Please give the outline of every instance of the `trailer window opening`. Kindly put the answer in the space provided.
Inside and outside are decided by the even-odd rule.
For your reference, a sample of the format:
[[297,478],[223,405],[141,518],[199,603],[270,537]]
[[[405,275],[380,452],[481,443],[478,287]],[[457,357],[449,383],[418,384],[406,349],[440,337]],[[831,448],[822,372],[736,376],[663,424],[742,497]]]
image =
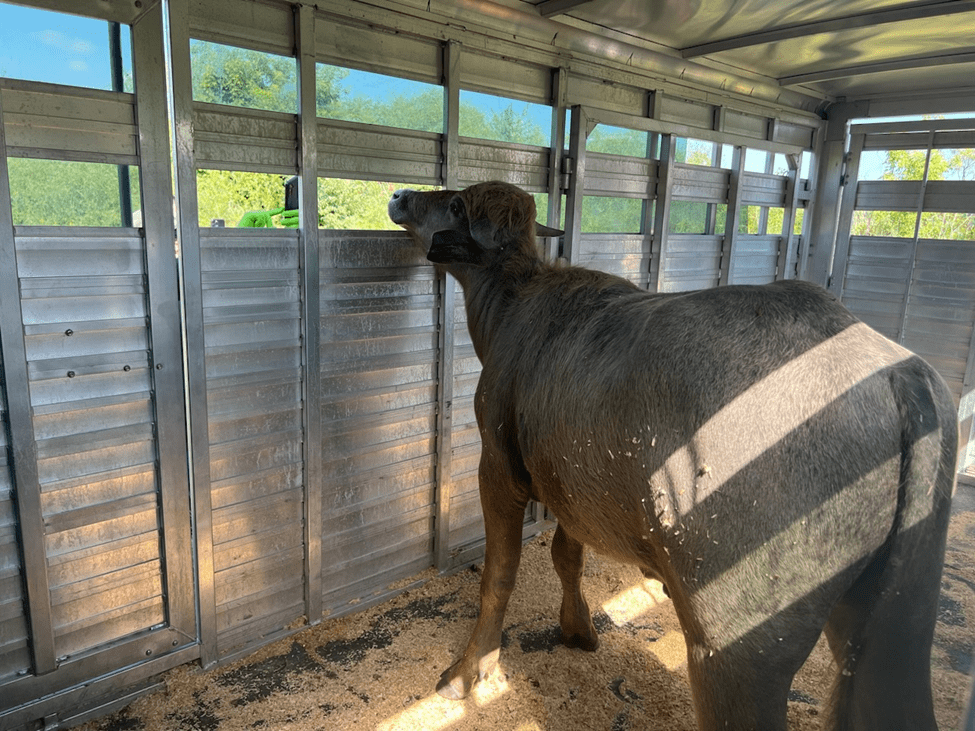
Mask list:
[[318,201],[319,227],[325,229],[381,230],[402,231],[402,227],[389,220],[387,205],[393,192],[404,187],[422,191],[437,190],[437,186],[385,181],[320,177],[317,182],[318,192]]
[[551,107],[545,105],[461,89],[460,95],[459,132],[461,136],[542,147],[549,147],[551,138]]
[[[16,79],[106,90],[133,92],[133,85],[131,32],[128,25],[118,25],[118,48],[114,49],[110,37],[112,24],[106,21],[5,3],[0,3],[3,22],[0,26],[0,76]],[[122,78],[113,81],[113,57],[117,52]]]
[[297,113],[297,72],[295,58],[199,40],[191,39],[190,44],[192,87],[194,101],[279,112]]
[[[8,165],[13,223],[17,225],[119,227],[123,225],[123,210],[136,211],[141,208],[139,168],[135,166],[120,166],[102,163],[26,158],[8,158]],[[128,188],[121,188],[128,199],[123,201],[120,195],[120,168],[127,172]],[[135,221],[135,227],[141,226],[141,221]]]
[[644,212],[643,199],[602,196],[584,196],[582,202],[581,229],[583,233],[639,233],[643,232]]
[[645,131],[636,130],[599,124],[592,131],[586,141],[586,151],[592,152],[642,158],[648,158],[648,144],[649,134]]
[[383,74],[318,63],[316,67],[317,81],[317,116],[331,119],[438,133],[443,132],[443,112],[444,90],[442,86]]

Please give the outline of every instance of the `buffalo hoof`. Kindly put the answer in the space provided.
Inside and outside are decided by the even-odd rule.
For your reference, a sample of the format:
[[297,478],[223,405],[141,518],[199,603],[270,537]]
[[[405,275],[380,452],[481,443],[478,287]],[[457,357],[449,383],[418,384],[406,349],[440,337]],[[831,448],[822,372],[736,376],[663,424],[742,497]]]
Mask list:
[[563,634],[562,643],[569,648],[577,648],[582,650],[591,652],[596,650],[599,645],[599,636],[594,633],[586,635],[575,633],[568,635]]
[[462,700],[469,695],[477,679],[477,673],[464,673],[460,661],[443,672],[437,684],[437,693],[444,698],[451,700]]

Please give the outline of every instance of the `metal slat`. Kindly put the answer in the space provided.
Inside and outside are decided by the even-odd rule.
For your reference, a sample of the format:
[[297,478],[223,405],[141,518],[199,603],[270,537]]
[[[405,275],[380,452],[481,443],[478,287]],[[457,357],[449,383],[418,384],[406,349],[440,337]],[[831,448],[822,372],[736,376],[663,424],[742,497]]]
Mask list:
[[200,639],[200,659],[205,668],[217,661],[216,610],[215,606],[209,445],[207,438],[207,402],[202,274],[194,150],[194,122],[190,63],[189,0],[170,0],[169,9],[172,79],[175,174],[175,189],[179,213],[178,228],[180,277],[185,335],[190,470],[195,522],[194,543],[197,565],[198,635]]
[[[0,174],[0,351],[3,357],[6,416],[9,421],[10,445],[16,483],[17,521],[20,531],[24,583],[26,588],[26,609],[30,624],[29,641],[35,676],[50,673],[57,668],[55,641],[48,576],[36,448],[33,431],[26,352],[24,338],[17,260],[6,154],[5,126],[0,123]],[[0,122],[4,112],[4,95],[0,94]]]
[[322,504],[323,500],[322,467],[322,404],[320,350],[320,266],[317,181],[316,66],[316,16],[311,6],[300,6],[295,13],[296,52],[298,60],[299,104],[298,132],[299,142],[299,198],[301,210],[299,265],[302,277],[301,285],[302,329],[301,333],[303,458],[305,495],[303,515],[304,533],[303,576],[305,616],[309,625],[319,624],[323,613],[323,599]]
[[323,568],[324,605],[328,613],[345,611],[351,601],[363,601],[413,572],[435,563],[438,536],[449,518],[451,475],[448,462],[435,459],[451,441],[450,419],[444,419],[444,406],[451,407],[441,376],[443,322],[438,313],[434,275],[406,234],[389,232],[320,232],[322,247],[321,352],[323,483],[322,543],[327,560]]

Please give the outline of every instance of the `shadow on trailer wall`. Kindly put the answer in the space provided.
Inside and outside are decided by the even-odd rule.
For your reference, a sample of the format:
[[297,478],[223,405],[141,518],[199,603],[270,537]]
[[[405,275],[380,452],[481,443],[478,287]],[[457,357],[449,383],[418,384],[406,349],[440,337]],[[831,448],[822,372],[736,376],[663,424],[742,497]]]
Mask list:
[[[123,57],[121,83],[86,86],[74,77],[0,76],[0,337],[3,362],[0,505],[0,727],[70,724],[126,703],[174,665],[228,661],[309,624],[369,606],[409,587],[426,567],[451,572],[480,559],[484,543],[476,476],[479,440],[472,407],[479,366],[470,344],[458,286],[435,272],[385,216],[385,202],[396,187],[462,187],[482,180],[505,179],[535,194],[540,221],[568,230],[564,239],[544,242],[552,256],[621,274],[653,292],[820,275],[808,225],[816,200],[821,97],[757,86],[752,98],[728,92],[721,76],[700,69],[690,81],[606,59],[594,38],[574,29],[552,44],[548,20],[523,14],[523,36],[513,37],[496,17],[467,14],[464,27],[452,22],[453,4],[440,14],[408,7],[306,5],[238,0],[192,4],[177,0],[136,9],[108,2],[91,21],[104,29],[104,57]],[[281,207],[281,181],[299,175],[299,229],[234,228],[244,212]],[[0,4],[0,15],[25,12],[37,28],[74,3],[45,0],[43,10]],[[553,525],[542,505],[525,512],[525,537]],[[109,41],[108,21],[120,24],[118,51]]]

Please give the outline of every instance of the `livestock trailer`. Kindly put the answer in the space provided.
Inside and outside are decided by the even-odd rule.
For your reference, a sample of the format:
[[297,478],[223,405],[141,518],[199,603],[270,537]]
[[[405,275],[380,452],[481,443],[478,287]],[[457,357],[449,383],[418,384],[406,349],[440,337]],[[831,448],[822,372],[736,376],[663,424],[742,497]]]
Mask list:
[[[806,2],[621,3],[614,0],[101,0],[0,3],[0,354],[0,728],[63,728],[121,707],[174,666],[227,662],[303,627],[378,603],[409,587],[430,566],[446,573],[476,561],[484,550],[476,476],[479,442],[472,399],[479,371],[456,282],[430,268],[383,215],[385,200],[396,187],[457,187],[500,178],[535,194],[541,221],[566,232],[545,242],[551,256],[616,273],[656,293],[799,277],[825,285],[864,321],[932,362],[953,390],[961,426],[960,472],[972,466],[975,354],[975,6],[973,0]],[[234,225],[244,210],[277,208],[285,178],[299,179],[299,227],[243,228]],[[525,514],[526,538],[553,525],[542,505]]]

